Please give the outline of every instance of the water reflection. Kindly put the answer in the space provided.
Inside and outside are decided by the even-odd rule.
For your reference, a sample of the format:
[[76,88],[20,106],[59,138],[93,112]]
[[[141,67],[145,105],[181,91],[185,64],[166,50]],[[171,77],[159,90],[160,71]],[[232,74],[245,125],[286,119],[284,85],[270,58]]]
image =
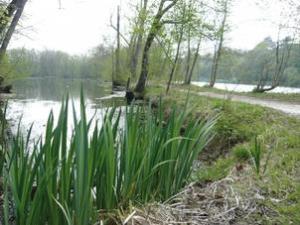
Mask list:
[[[105,106],[100,98],[111,94],[111,87],[109,83],[104,83],[98,80],[80,80],[78,79],[74,80],[46,78],[40,78],[31,79],[19,80],[13,83],[14,91],[16,95],[13,99],[9,100],[7,113],[7,117],[11,124],[13,133],[17,131],[18,122],[22,117],[21,124],[21,130],[24,131],[28,130],[31,124],[34,123],[32,137],[35,138],[40,136],[44,132],[46,123],[50,112],[52,111],[55,119],[57,119],[63,97],[67,93],[69,93],[70,97],[74,103],[76,109],[79,109],[80,102],[79,104],[80,89],[82,84],[84,90],[86,107],[87,118],[89,119],[93,117],[96,120],[102,121]],[[71,129],[71,124],[68,128]],[[70,115],[72,115],[70,110]]]
[[85,94],[88,99],[94,99],[105,96],[111,93],[111,87],[110,83],[101,82],[100,80],[96,80],[86,79],[87,80],[79,79],[71,79],[49,78],[28,78],[13,82],[13,90],[16,94],[16,99],[33,99],[42,100],[61,101],[64,94],[68,93],[74,98],[78,98],[80,94],[80,89],[82,84]]

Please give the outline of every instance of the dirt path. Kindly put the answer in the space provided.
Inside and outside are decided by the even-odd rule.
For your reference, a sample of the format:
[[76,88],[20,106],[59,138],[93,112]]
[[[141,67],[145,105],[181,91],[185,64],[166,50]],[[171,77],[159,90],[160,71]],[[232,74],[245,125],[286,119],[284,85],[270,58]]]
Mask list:
[[255,98],[254,97],[242,96],[231,94],[220,94],[209,92],[197,92],[196,94],[200,96],[206,96],[212,98],[225,99],[229,99],[236,102],[242,102],[255,105],[259,105],[261,106],[270,108],[281,111],[288,114],[296,116],[300,116],[300,104],[297,104],[286,102],[274,100],[267,100]]

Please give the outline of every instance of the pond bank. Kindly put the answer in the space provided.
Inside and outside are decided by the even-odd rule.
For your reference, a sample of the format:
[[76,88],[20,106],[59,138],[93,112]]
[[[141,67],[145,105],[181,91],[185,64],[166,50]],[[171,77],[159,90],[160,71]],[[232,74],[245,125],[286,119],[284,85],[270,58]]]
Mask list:
[[293,104],[294,103],[299,105],[300,103],[300,93],[292,93],[294,92],[288,93],[279,93],[269,92],[261,93],[257,93],[250,91],[245,91],[241,92],[241,91],[230,90],[226,90],[215,88],[202,87],[195,85],[177,85],[174,87],[187,90],[191,90],[197,92],[204,92],[220,94],[225,95],[229,95],[242,96],[249,97],[257,99],[265,100],[278,101],[284,102],[289,104]]
[[274,100],[267,100],[261,99],[254,97],[244,96],[240,95],[236,95],[232,93],[228,93],[221,94],[210,92],[197,92],[197,95],[202,96],[204,96],[212,98],[216,98],[225,100],[229,100],[237,102],[242,102],[254,105],[259,105],[261,106],[270,108],[281,111],[290,115],[299,116],[300,116],[300,104],[291,103],[282,101]]
[[[195,121],[200,118],[204,119],[219,115],[219,119],[214,129],[215,134],[209,146],[200,154],[199,159],[203,162],[200,168],[195,168],[189,181],[189,185],[178,194],[164,203],[151,203],[141,206],[137,204],[131,212],[126,211],[122,221],[132,220],[137,224],[172,224],[176,223],[233,225],[250,224],[299,224],[300,213],[300,195],[299,190],[300,182],[298,176],[300,172],[300,120],[271,109],[223,99],[208,98],[191,92],[188,101],[188,107],[192,113],[188,120]],[[169,96],[164,95],[165,90],[161,87],[150,87],[146,97],[157,102],[159,97],[162,96],[162,103],[166,107],[165,116],[170,115],[170,109],[176,105],[177,109],[183,108],[186,103],[187,94],[179,90],[173,90]],[[256,173],[249,152],[254,146],[254,137],[257,137],[262,146],[262,152],[260,174]]]
[[[193,109],[194,118],[205,117],[219,112],[220,118],[215,129],[216,135],[209,147],[199,157],[206,160],[202,167],[194,172],[192,181],[196,182],[196,186],[188,187],[179,198],[185,197],[185,202],[193,202],[195,208],[182,206],[189,212],[194,212],[193,216],[198,215],[198,224],[296,224],[300,224],[300,181],[298,176],[300,172],[300,118],[290,116],[272,109],[231,100],[225,101],[223,97],[219,99],[199,95],[193,88],[188,101],[189,108]],[[176,88],[172,89],[169,96],[165,96],[165,89],[160,86],[149,88],[148,97],[163,96],[163,102],[170,107],[175,105],[180,108],[186,103],[187,94]],[[254,140],[256,136],[261,144],[261,166],[259,176],[255,171],[249,151],[254,148]],[[216,214],[207,208],[210,202],[219,201],[220,204]],[[213,201],[207,190],[212,190],[215,195]],[[184,215],[179,222],[190,221]],[[218,216],[220,222],[212,220]],[[182,202],[178,201],[178,208]],[[206,161],[207,157],[213,159]]]

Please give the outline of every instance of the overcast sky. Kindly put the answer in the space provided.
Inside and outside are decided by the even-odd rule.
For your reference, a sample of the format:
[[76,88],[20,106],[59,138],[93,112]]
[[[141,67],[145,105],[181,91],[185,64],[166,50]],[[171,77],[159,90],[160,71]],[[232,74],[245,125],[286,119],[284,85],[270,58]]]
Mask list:
[[[126,6],[126,0],[62,0],[62,9],[59,9],[59,0],[30,0],[25,10],[25,15],[22,22],[22,28],[20,28],[22,35],[16,34],[9,48],[18,47],[35,48],[40,50],[45,49],[52,49],[65,51],[72,54],[83,54],[103,41],[103,37],[112,32],[109,26],[110,17],[116,10],[116,6],[121,3]],[[230,17],[231,31],[227,36],[226,41],[226,45],[231,47],[245,49],[250,49],[267,36],[271,36],[276,37],[277,27],[270,21],[276,21],[280,10],[275,7],[267,9],[263,9],[255,4],[253,0],[235,0]],[[131,13],[123,7],[123,15],[127,15]]]

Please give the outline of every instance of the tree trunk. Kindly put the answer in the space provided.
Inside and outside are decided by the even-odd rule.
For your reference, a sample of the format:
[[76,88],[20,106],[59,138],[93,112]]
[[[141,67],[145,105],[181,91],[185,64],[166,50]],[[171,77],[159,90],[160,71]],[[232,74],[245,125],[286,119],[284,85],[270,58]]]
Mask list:
[[180,51],[180,48],[183,36],[183,31],[184,25],[182,25],[180,30],[180,34],[178,42],[177,47],[174,63],[171,70],[169,77],[168,83],[167,85],[166,94],[168,94],[170,87],[174,74],[176,70],[178,60]]
[[194,57],[192,64],[192,66],[189,72],[188,78],[186,84],[189,84],[187,85],[191,84],[191,81],[195,66],[198,59],[201,42],[201,39],[200,39],[197,45],[197,47]]
[[120,77],[120,6],[118,6],[117,9],[117,46],[116,50],[115,69],[115,75],[113,79],[113,89],[117,87],[117,86],[121,86],[121,83],[119,79]]
[[0,61],[1,63],[4,57],[9,43],[11,39],[17,25],[21,17],[24,10],[24,8],[27,2],[27,0],[21,0],[17,5],[17,9],[12,21],[5,35],[0,48]]
[[166,54],[170,51],[171,45],[170,43],[165,51],[165,57],[160,67],[161,74],[164,75],[166,69],[167,63],[170,59],[168,54]]
[[147,10],[148,0],[143,0],[141,10],[141,12],[139,16],[139,31],[136,43],[134,48],[133,53],[131,60],[131,67],[130,65],[131,73],[132,77],[135,78],[137,73],[138,60],[139,56],[142,46],[143,38],[145,23],[145,14]]
[[187,59],[185,73],[185,82],[183,83],[188,84],[188,78],[190,70],[190,66],[191,54],[191,42],[190,44],[191,40],[190,29],[189,27],[188,34],[188,38],[187,42],[188,44],[187,51],[188,49],[187,55]]
[[269,74],[269,68],[267,64],[266,62],[265,65],[263,67],[259,81],[256,88],[252,91],[256,93],[261,93],[272,90],[275,88],[277,87],[272,85],[270,86],[272,87],[269,87],[265,88],[266,84],[268,80]]
[[[14,0],[9,3],[9,4],[6,8],[4,13],[0,17],[0,22],[1,20],[0,27],[0,34],[3,34],[4,31],[12,17],[16,10],[17,10],[18,0]],[[20,3],[20,0],[19,1]]]
[[[279,86],[280,82],[280,80],[286,69],[288,65],[288,61],[289,61],[292,48],[293,44],[285,43],[286,46],[284,46],[280,55],[280,42],[278,38],[275,52],[275,56],[276,60],[275,65],[275,69],[274,73],[272,77],[272,82],[270,87],[265,88],[267,80],[268,80],[268,73],[265,78],[263,73],[262,76],[261,76],[257,86],[253,91],[253,92],[262,93],[273,90],[274,89]],[[293,43],[294,39],[293,38],[292,43]]]
[[[116,79],[115,76],[116,76],[115,73],[116,75],[115,71],[116,67],[115,69],[115,51],[113,46],[112,45],[111,58],[111,67],[112,65],[111,69],[112,69],[111,73],[112,79],[112,83],[113,84],[114,81]],[[112,86],[112,90],[114,89],[114,85],[113,85],[112,84]]]
[[220,38],[218,46],[216,51],[214,55],[214,58],[212,68],[211,77],[209,87],[214,87],[216,80],[218,71],[219,63],[222,51],[224,39],[224,35],[227,18],[227,4],[228,4],[227,0],[225,1],[224,10],[224,15],[221,26],[220,31]]
[[141,72],[137,83],[134,91],[141,96],[144,92],[146,83],[148,75],[149,69],[149,51],[156,35],[162,26],[161,20],[165,13],[169,11],[177,2],[179,0],[173,0],[169,5],[164,8],[164,4],[167,0],[161,0],[158,10],[158,11],[154,18],[148,35],[146,41],[143,52],[142,59]]

